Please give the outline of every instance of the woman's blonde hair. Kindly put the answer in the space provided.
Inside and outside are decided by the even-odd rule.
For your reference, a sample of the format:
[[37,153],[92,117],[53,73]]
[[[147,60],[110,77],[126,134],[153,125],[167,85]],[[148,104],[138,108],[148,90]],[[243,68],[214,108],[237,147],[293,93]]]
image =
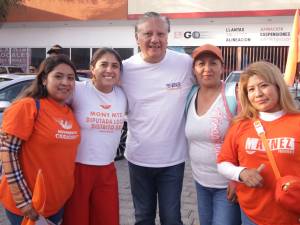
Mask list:
[[295,105],[291,95],[280,71],[278,67],[271,63],[263,61],[259,61],[261,62],[256,62],[249,65],[246,69],[241,75],[238,87],[238,93],[239,99],[241,106],[241,111],[235,120],[239,120],[257,118],[258,114],[258,110],[253,107],[248,98],[248,92],[247,87],[249,78],[256,75],[259,76],[267,82],[272,84],[276,86],[278,91],[279,99],[279,104],[284,111],[288,113],[299,113]]

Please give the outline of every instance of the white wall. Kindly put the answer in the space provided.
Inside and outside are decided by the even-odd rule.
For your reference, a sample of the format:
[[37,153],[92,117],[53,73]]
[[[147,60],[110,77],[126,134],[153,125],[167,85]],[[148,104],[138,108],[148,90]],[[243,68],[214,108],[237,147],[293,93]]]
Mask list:
[[91,23],[87,22],[83,23],[73,22],[66,22],[64,23],[16,23],[4,24],[0,29],[0,47],[50,47],[54,44],[59,44],[65,48],[72,47],[99,47],[103,46],[112,47],[132,47],[135,45],[134,32],[134,27],[129,24],[126,25],[104,24],[100,22],[99,25],[95,22]]
[[169,37],[169,45],[176,46],[198,46],[207,43],[209,43],[220,46],[289,46],[290,42],[290,33],[292,29],[293,17],[291,16],[281,16],[279,17],[251,17],[229,18],[217,18],[219,19],[212,18],[203,20],[199,20],[198,24],[190,23],[183,24],[181,23],[171,27],[171,31]]
[[207,1],[199,0],[163,0],[165,1],[157,0],[128,0],[128,14],[142,14],[148,11],[153,11],[163,13],[182,13],[205,12],[210,12],[239,11],[274,10],[295,9],[299,8],[300,4],[299,0],[205,0]]
[[[0,48],[7,47],[44,47],[49,48],[54,44],[59,44],[65,48],[88,47],[104,47],[102,46],[125,48],[133,48],[137,51],[136,43],[134,37],[134,25],[135,21],[130,20],[128,21],[100,21],[78,22],[35,23],[7,23],[0,27]],[[229,18],[184,19],[171,21],[171,31],[169,35],[169,46],[198,46],[205,43],[210,43],[221,46],[288,46],[290,40],[289,33],[292,27],[293,16],[282,16],[280,17],[251,17]],[[261,36],[266,34],[271,36]],[[272,33],[276,35],[272,37]]]

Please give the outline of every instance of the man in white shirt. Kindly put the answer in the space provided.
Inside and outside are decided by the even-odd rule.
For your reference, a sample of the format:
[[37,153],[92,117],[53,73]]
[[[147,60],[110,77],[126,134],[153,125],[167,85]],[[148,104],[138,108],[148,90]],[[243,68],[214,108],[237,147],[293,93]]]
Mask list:
[[135,212],[136,225],[155,225],[156,208],[158,199],[160,219],[162,225],[182,225],[180,209],[180,203],[185,161],[187,154],[187,144],[184,132],[184,110],[186,97],[192,85],[193,78],[191,70],[193,61],[189,55],[167,50],[168,36],[170,25],[168,18],[153,12],[147,12],[139,19],[135,27],[135,34],[137,43],[141,51],[123,62],[124,70],[122,77],[122,86],[128,98],[128,136],[125,156],[129,162],[129,167],[131,187]]

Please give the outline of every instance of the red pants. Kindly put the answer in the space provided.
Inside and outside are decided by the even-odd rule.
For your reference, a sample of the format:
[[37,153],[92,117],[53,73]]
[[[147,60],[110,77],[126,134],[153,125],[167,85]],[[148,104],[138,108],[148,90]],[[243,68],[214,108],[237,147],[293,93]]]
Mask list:
[[71,197],[67,203],[65,209],[63,225],[119,225],[119,208],[118,189],[118,185],[115,167],[113,163],[103,166],[99,166],[87,165],[76,163],[75,174],[75,186]]

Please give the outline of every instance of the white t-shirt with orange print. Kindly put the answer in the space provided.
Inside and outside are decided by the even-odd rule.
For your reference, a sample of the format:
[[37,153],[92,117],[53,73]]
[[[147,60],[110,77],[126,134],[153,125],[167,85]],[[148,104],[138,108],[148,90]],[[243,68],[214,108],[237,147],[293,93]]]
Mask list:
[[81,82],[76,82],[75,91],[70,103],[81,129],[81,142],[79,146],[76,161],[77,162],[88,165],[107,165],[114,161],[116,153],[120,140],[122,126],[123,126],[126,108],[126,98],[121,88],[115,86],[111,93],[104,93],[96,89],[91,80],[87,81]]
[[[47,98],[40,100],[40,108],[38,114],[35,101],[31,98],[25,98],[16,102],[4,112],[3,118],[2,129],[4,132],[24,140],[19,153],[19,160],[24,177],[31,191],[33,190],[37,173],[40,168],[42,170],[45,182],[46,192],[46,202],[43,216],[49,216],[54,214],[61,209],[73,191],[74,181],[74,176],[75,158],[78,145],[80,141],[80,130],[71,109],[67,106],[60,105],[56,101]],[[1,201],[6,209],[17,214],[21,215],[20,210],[16,208],[15,204],[10,193],[7,182],[1,182],[0,190],[1,196]]]
[[185,130],[189,146],[189,153],[193,175],[193,178],[202,186],[214,188],[226,188],[229,180],[219,173],[218,174],[216,160],[224,140],[224,137],[230,123],[226,112],[221,94],[220,94],[204,115],[199,116],[196,111],[195,105],[196,93],[193,97],[188,111]]

